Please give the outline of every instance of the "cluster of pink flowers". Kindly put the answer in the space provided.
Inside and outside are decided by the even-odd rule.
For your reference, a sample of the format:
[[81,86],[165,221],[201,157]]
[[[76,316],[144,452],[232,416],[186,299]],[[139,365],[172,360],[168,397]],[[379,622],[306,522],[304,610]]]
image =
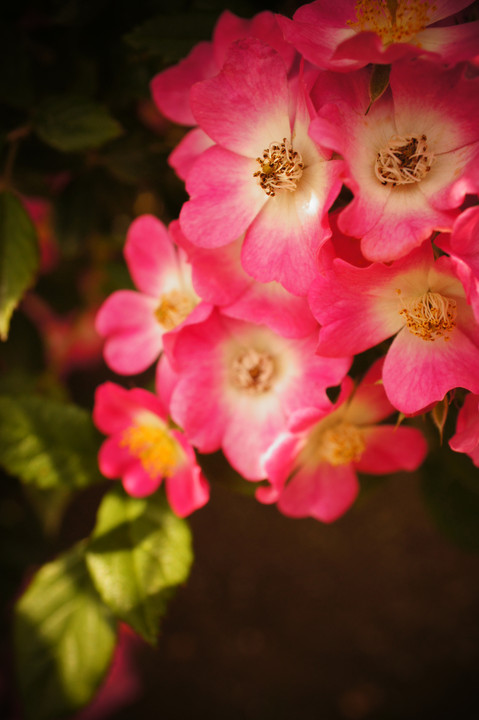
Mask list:
[[[168,229],[153,216],[139,216],[129,228],[124,255],[137,291],[118,291],[106,300],[97,317],[97,329],[105,339],[104,355],[111,369],[123,375],[137,374],[157,362],[156,394],[108,383],[98,388],[94,412],[95,424],[109,437],[101,449],[100,467],[105,476],[122,479],[128,493],[147,496],[166,478],[166,492],[173,510],[183,517],[208,501],[209,489],[195,455],[222,450],[231,465],[249,481],[262,481],[255,494],[260,502],[275,503],[285,515],[333,521],[350,507],[359,491],[356,471],[379,474],[418,469],[428,451],[422,432],[396,419],[428,412],[458,387],[468,391],[450,447],[468,454],[479,467],[479,98],[479,21],[467,17],[468,0],[318,0],[299,8],[291,20],[265,11],[246,21],[225,10],[218,21],[212,41],[200,43],[185,59],[152,80],[152,96],[163,116],[191,128],[170,156],[170,164],[185,182],[189,199]],[[348,376],[354,357],[376,347],[362,380]],[[334,403],[326,389],[340,386]]]

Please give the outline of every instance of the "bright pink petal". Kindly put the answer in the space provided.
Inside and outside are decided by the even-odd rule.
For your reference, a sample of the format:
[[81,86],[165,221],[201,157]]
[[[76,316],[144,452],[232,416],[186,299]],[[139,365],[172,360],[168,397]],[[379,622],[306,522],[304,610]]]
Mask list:
[[283,60],[273,49],[252,37],[233,44],[220,74],[206,82],[195,85],[191,93],[191,105],[199,126],[217,143],[229,150],[250,158],[255,158],[274,141],[290,136],[289,101],[286,71]]
[[180,214],[181,228],[190,241],[202,247],[214,248],[230,243],[243,234],[266,202],[267,197],[254,176],[258,166],[255,160],[237,155],[215,145],[206,151],[195,164],[188,178],[187,189],[192,199],[184,204]]
[[471,59],[479,54],[479,22],[475,21],[458,25],[452,25],[448,27],[439,27],[427,28],[416,36],[423,50],[439,54],[445,63],[452,64]]
[[452,332],[450,340],[446,342],[441,338],[435,341],[427,342],[414,335],[405,328],[395,338],[388,352],[384,365],[383,376],[384,388],[391,402],[397,409],[406,414],[414,414],[432,403],[442,400],[448,391],[458,386],[479,394],[479,376],[477,370],[479,362],[479,348],[471,342],[457,326]]
[[128,390],[112,382],[107,382],[97,387],[95,394],[95,403],[93,413],[93,419],[97,428],[105,434],[113,434],[121,432],[133,424],[137,415],[147,410],[165,420],[166,416],[166,411],[160,399],[146,390],[139,388]]
[[126,469],[122,476],[123,485],[127,493],[134,497],[142,498],[150,495],[158,489],[163,479],[161,476],[154,478],[144,469],[141,463],[138,461]]
[[333,466],[326,463],[322,463],[310,471],[302,468],[296,473],[284,489],[278,501],[278,507],[283,514],[293,517],[304,517],[311,516],[323,522],[332,522],[342,515],[353,503],[357,496],[359,488],[355,470],[352,464]]
[[195,162],[203,152],[214,144],[204,131],[199,128],[195,128],[187,133],[180,141],[168,157],[168,163],[182,180],[186,180]]
[[397,427],[386,425],[363,429],[363,434],[366,444],[366,448],[360,459],[355,464],[358,471],[371,474],[382,474],[396,472],[402,470],[412,471],[418,468],[423,461],[427,453],[427,444],[421,432],[414,428],[401,426]]
[[172,431],[172,434],[180,444],[185,452],[186,462],[179,467],[172,476],[166,479],[166,492],[168,500],[175,513],[180,517],[185,517],[208,502],[210,493],[208,483],[203,475],[199,466],[196,462],[196,458],[194,452],[186,441],[183,435],[176,431]]
[[121,435],[117,434],[115,436],[107,438],[103,443],[100,448],[98,456],[98,462],[101,473],[106,477],[110,479],[116,479],[121,478],[125,471],[133,465],[138,462],[126,447],[122,447],[120,443]]
[[345,416],[349,422],[358,425],[372,425],[383,420],[393,413],[395,410],[386,396],[382,382],[382,374],[384,358],[379,358],[370,368],[359,384],[348,406]]
[[479,399],[477,395],[471,393],[466,396],[463,406],[458,414],[456,432],[449,442],[450,447],[456,452],[472,453],[479,444]]
[[139,293],[125,290],[115,292],[107,299],[98,312],[96,319],[96,329],[106,340],[103,351],[106,363],[117,373],[129,375],[144,371],[155,361],[163,348],[163,327],[155,320],[154,312],[157,306],[157,301]]
[[151,83],[151,91],[153,99],[161,113],[175,122],[185,125],[197,125],[192,113],[189,100],[191,87],[197,82],[213,76],[219,71],[213,56],[213,48],[211,42],[202,42],[195,46],[187,57],[174,66],[166,69],[154,77]]
[[159,297],[164,285],[165,277],[171,274],[177,274],[178,261],[171,238],[166,227],[158,219],[151,215],[143,215],[134,220],[128,231],[124,252],[130,274],[136,286],[141,292],[154,297]]

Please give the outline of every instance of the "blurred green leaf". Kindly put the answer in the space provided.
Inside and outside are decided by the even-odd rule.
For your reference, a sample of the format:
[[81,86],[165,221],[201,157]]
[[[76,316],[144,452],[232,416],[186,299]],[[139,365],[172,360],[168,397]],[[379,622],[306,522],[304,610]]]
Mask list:
[[116,616],[125,621],[149,643],[156,644],[160,619],[165,612],[167,603],[175,587],[187,580],[192,562],[191,536],[187,523],[173,514],[161,494],[157,493],[144,499],[133,498],[127,495],[120,485],[105,497],[99,509],[97,523],[87,550],[87,563],[97,590]]
[[376,102],[385,92],[389,85],[391,65],[387,65],[375,64],[373,68],[370,80],[369,94],[370,96],[370,103],[366,111],[366,115],[375,101]]
[[125,40],[132,48],[154,55],[162,56],[166,62],[177,62],[187,54],[200,41],[210,39],[217,17],[217,12],[195,12],[191,11],[183,13],[158,15],[148,20],[137,27],[131,32],[125,36]]
[[64,404],[45,397],[16,397],[0,396],[0,463],[8,473],[40,488],[53,488],[62,486],[72,488],[85,487],[103,479],[98,469],[96,459],[99,446],[99,439],[93,426],[90,414],[77,406]]
[[464,549],[475,552],[479,551],[479,471],[467,455],[451,451],[447,449],[443,452],[437,451],[431,454],[423,466],[422,489],[426,504],[437,526],[446,536]]
[[74,95],[62,95],[48,98],[40,105],[33,119],[33,126],[36,133],[44,142],[60,151],[67,152],[83,151],[101,146],[106,142],[119,136],[123,132],[120,124],[111,116],[106,108],[88,99]]
[[12,314],[22,297],[25,291],[33,282],[39,261],[38,243],[35,229],[27,213],[18,198],[10,192],[2,192],[0,196],[0,337],[3,341],[7,338]]
[[17,675],[28,720],[51,720],[72,713],[89,702],[109,667],[116,640],[116,624],[111,614],[101,601],[91,582],[84,560],[84,549],[80,545],[40,569],[16,606],[14,632]]

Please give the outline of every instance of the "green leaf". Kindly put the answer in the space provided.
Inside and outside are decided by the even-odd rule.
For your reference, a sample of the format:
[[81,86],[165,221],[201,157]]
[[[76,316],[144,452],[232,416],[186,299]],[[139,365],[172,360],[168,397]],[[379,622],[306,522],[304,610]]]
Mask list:
[[97,590],[116,616],[125,621],[149,643],[156,644],[161,616],[165,613],[167,603],[175,586],[187,580],[192,562],[191,536],[187,523],[173,514],[160,493],[141,499],[129,497],[119,485],[105,497],[99,509],[97,523],[87,550],[87,563]]
[[42,103],[33,119],[33,127],[37,134],[45,143],[63,152],[76,152],[96,148],[117,137],[123,132],[120,125],[103,106],[83,97],[72,95],[62,95],[48,98]]
[[35,229],[28,215],[18,198],[10,192],[2,192],[0,196],[0,337],[3,341],[7,338],[12,314],[27,288],[32,285],[39,262],[39,256],[38,243]]
[[62,486],[73,488],[80,488],[102,480],[98,468],[96,459],[100,441],[93,426],[90,414],[77,406],[64,404],[45,397],[15,396],[0,396],[0,463],[9,474],[19,477],[25,483],[32,483],[40,488],[52,488]]
[[453,452],[446,448],[430,455],[423,467],[422,491],[428,508],[438,528],[451,540],[466,550],[479,552],[479,471],[473,464],[469,457],[462,453]]
[[70,714],[87,704],[91,699],[108,669],[114,648],[116,635],[115,621],[95,591],[85,564],[83,547],[79,546],[41,568],[16,606],[14,633],[17,676],[28,720],[50,720]]

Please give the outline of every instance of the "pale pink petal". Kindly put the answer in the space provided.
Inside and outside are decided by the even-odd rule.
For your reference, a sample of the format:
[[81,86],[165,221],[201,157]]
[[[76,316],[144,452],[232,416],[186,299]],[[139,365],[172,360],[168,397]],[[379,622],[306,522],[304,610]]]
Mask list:
[[135,219],[129,228],[124,251],[127,264],[132,278],[136,286],[141,292],[154,297],[159,297],[164,285],[164,277],[170,274],[177,274],[178,261],[171,238],[166,227],[158,219],[151,215],[144,215]]
[[189,92],[193,84],[212,76],[218,72],[218,68],[214,59],[212,43],[208,42],[201,42],[193,48],[189,55],[176,65],[166,69],[154,77],[151,83],[151,90],[152,96],[159,110],[167,117],[175,122],[185,125],[197,125],[191,110],[189,98]]
[[363,435],[366,444],[366,448],[359,461],[355,462],[355,466],[358,471],[371,474],[382,474],[396,472],[402,470],[412,471],[418,468],[423,461],[427,453],[427,444],[421,432],[417,429],[403,426],[397,427],[386,425],[362,429]]
[[192,199],[184,204],[180,214],[181,228],[188,239],[199,246],[213,248],[228,244],[243,234],[266,202],[267,197],[253,176],[259,166],[254,159],[246,158],[215,146],[205,151],[195,164],[188,178],[187,189]]
[[302,468],[296,473],[285,487],[277,503],[281,512],[292,517],[304,517],[311,516],[323,522],[332,522],[342,515],[353,503],[357,496],[359,488],[355,470],[352,464],[333,466],[326,463],[322,463],[315,468],[310,470]]
[[417,42],[420,43],[422,50],[432,52],[439,54],[444,62],[452,64],[471,59],[479,54],[479,22],[475,21],[458,25],[452,25],[448,27],[440,27],[428,28],[418,34],[416,37]]
[[285,65],[282,59],[272,48],[253,38],[246,38],[233,44],[220,74],[206,82],[195,85],[191,92],[191,104],[194,115],[200,127],[216,142],[225,148],[247,157],[257,158],[274,141],[290,136],[291,129],[289,121],[289,99]]
[[382,374],[384,358],[380,358],[371,366],[359,384],[346,410],[345,419],[355,425],[372,425],[383,420],[396,411],[386,396],[382,382]]

